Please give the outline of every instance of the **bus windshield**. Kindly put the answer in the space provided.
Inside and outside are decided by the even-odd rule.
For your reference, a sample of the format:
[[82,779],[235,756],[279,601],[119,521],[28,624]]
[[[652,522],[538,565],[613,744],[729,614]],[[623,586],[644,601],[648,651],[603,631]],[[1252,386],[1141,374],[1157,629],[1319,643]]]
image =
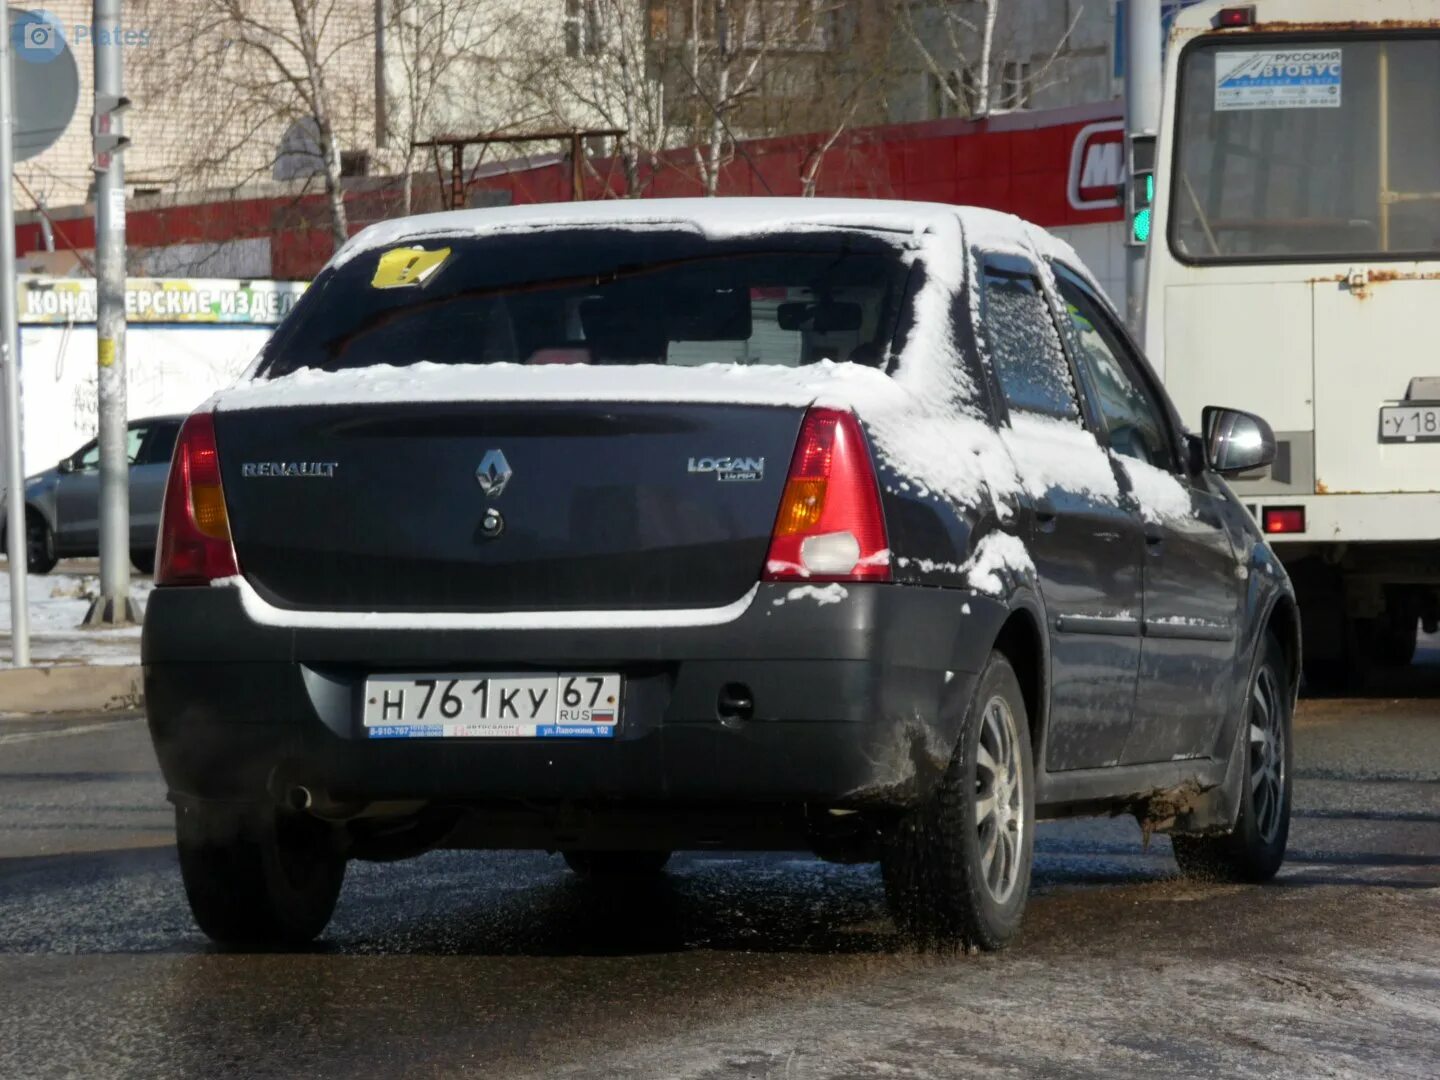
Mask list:
[[1420,36],[1238,39],[1231,37],[1197,43],[1182,57],[1169,237],[1174,255],[1187,262],[1300,262],[1440,256],[1440,39]]

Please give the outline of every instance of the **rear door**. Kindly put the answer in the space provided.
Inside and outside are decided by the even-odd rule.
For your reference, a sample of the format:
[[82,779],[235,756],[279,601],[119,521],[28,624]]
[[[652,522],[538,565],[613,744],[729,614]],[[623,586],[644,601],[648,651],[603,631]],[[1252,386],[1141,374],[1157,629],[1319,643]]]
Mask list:
[[1114,468],[1084,421],[1075,383],[1039,273],[1032,264],[1008,255],[984,257],[983,339],[1008,417],[1001,434],[1026,482],[1030,522],[1026,541],[1037,571],[1051,639],[1050,706],[1045,763],[1052,772],[1118,763],[1131,728],[1140,643],[1142,540],[1137,516],[1120,504]]
[[1180,466],[1178,434],[1173,430],[1159,392],[1130,340],[1108,309],[1077,276],[1057,267],[1057,275],[1089,393],[1101,414],[1109,446],[1140,514],[1144,537],[1142,642],[1134,724],[1121,759],[1127,765],[1209,755],[1233,692],[1240,592],[1235,555],[1220,512],[1220,497],[1210,488],[1207,476],[1192,477]]
[[90,442],[70,459],[73,466],[71,470],[60,475],[56,485],[56,541],[58,554],[94,554],[98,549],[99,451],[97,442]]
[[[57,522],[57,548],[61,554],[92,555],[98,552],[99,505],[100,485],[98,442],[86,445],[73,459],[77,467],[71,472],[60,476],[56,491]],[[149,423],[131,424],[127,432],[126,450],[128,464],[134,465],[149,431]],[[157,522],[153,519],[146,547],[153,546]]]

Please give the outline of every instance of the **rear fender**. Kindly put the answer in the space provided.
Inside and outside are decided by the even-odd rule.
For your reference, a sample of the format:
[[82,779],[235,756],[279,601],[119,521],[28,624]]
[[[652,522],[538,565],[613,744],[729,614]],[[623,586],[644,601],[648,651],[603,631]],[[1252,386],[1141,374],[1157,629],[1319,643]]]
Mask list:
[[1016,612],[1025,612],[1034,623],[1036,654],[1028,666],[1021,657],[1011,657],[1018,669],[1033,666],[1032,686],[1023,687],[1034,714],[1029,718],[1032,735],[1042,732],[1047,710],[1048,643],[1043,632],[1044,614],[1038,596],[1027,586],[1021,586],[1007,601],[970,590],[954,590],[953,597],[960,616],[951,652],[951,667],[944,673],[934,714],[927,716],[917,712],[889,728],[893,734],[876,755],[877,790],[882,788],[890,804],[912,804],[929,796],[949,768],[966,714],[972,707],[975,686],[1004,630]]

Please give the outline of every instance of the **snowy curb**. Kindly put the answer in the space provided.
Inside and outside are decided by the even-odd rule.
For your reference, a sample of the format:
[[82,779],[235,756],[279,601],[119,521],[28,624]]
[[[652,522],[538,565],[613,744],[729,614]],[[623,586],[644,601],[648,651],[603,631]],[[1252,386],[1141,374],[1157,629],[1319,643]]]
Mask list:
[[142,666],[138,665],[76,665],[0,670],[0,715],[63,712],[90,712],[138,709],[143,703]]

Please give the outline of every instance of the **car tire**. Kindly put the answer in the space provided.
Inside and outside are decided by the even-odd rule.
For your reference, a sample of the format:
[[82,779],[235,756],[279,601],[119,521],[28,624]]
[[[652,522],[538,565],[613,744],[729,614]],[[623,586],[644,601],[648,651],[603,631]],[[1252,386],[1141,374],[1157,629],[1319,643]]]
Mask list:
[[1283,862],[1288,837],[1293,769],[1292,708],[1291,682],[1283,648],[1273,635],[1267,635],[1247,691],[1243,752],[1246,756],[1240,808],[1235,828],[1228,834],[1203,836],[1176,835],[1171,838],[1176,860],[1183,872],[1199,879],[1261,883],[1273,877]]
[[54,534],[49,524],[39,514],[32,512],[27,514],[26,523],[27,554],[28,572],[41,575],[48,574],[57,565],[58,559]]
[[659,874],[667,864],[672,853],[668,851],[586,851],[569,850],[561,852],[566,865],[581,878],[597,880],[614,880],[652,877]]
[[132,549],[130,559],[132,565],[137,572],[143,575],[152,575],[155,567],[155,551],[151,549],[144,549],[140,550]]
[[228,804],[186,803],[176,807],[177,843],[183,882],[191,910],[200,929],[215,942],[230,946],[302,946],[320,934],[331,919],[344,877],[346,860],[336,828],[318,819],[268,806],[237,809]]
[[933,793],[892,828],[883,847],[881,867],[889,909],[900,932],[922,946],[1001,949],[1018,933],[1026,904],[1033,859],[1035,809],[1033,768],[1027,711],[1018,680],[1008,659],[1001,652],[992,652],[964,718],[949,768]]

